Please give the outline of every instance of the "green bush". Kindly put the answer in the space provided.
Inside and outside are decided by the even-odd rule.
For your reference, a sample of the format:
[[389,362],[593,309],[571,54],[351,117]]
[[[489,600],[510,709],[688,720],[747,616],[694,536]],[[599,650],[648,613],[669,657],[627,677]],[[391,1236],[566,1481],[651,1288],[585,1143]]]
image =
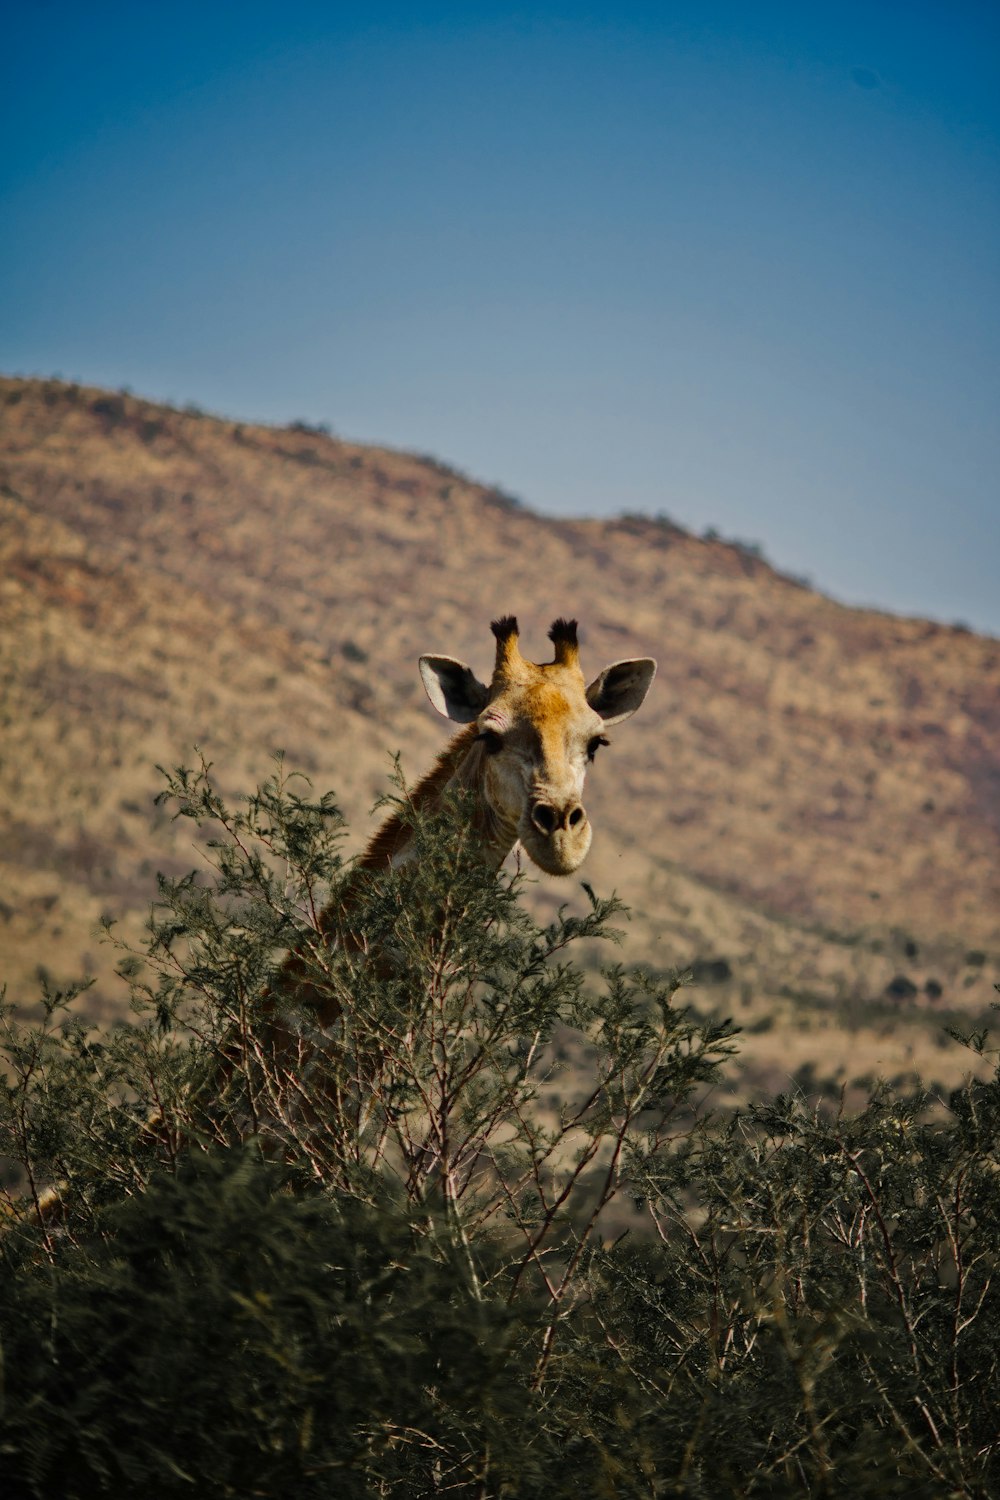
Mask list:
[[1000,1080],[972,1081],[946,1102],[879,1092],[858,1115],[822,1113],[786,1096],[738,1114],[708,1114],[702,1103],[733,1050],[734,1027],[678,1003],[677,984],[611,964],[597,982],[571,956],[579,941],[610,937],[618,906],[591,896],[588,913],[536,927],[517,900],[520,877],[494,876],[479,861],[460,806],[436,821],[418,817],[400,785],[393,806],[411,825],[419,859],[378,879],[341,862],[342,822],[334,802],[281,770],[234,812],[204,766],[171,774],[163,798],[205,832],[216,875],[162,881],[142,953],[121,952],[133,1008],[129,1022],[101,1032],[76,1017],[77,990],[45,992],[41,1022],[5,1012],[8,1070],[0,1107],[8,1215],[0,1240],[0,1469],[11,1495],[398,1496],[987,1496],[1000,1488],[1000,1307],[994,1282],[1000,1238]]
[[9,1265],[2,1298],[8,1381],[5,1447],[25,1489],[36,1494],[369,1495],[368,1479],[405,1474],[407,1433],[420,1433],[443,1446],[461,1444],[461,1420],[469,1414],[480,1424],[508,1352],[510,1318],[500,1303],[471,1298],[448,1245],[426,1224],[409,1223],[390,1205],[375,1213],[353,1200],[292,1192],[282,1171],[251,1152],[189,1153],[174,1172],[155,1175],[147,1191],[109,1209],[102,1238],[44,1263],[21,1246]]

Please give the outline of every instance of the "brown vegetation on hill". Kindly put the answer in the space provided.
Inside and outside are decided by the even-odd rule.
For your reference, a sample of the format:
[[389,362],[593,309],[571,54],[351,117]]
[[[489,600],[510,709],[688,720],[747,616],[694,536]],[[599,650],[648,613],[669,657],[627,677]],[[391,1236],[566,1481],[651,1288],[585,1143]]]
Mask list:
[[[0,971],[19,987],[39,962],[62,974],[90,966],[101,978],[94,1004],[117,1004],[109,957],[96,946],[93,928],[103,911],[135,928],[154,893],[154,871],[195,864],[189,831],[154,819],[155,764],[190,760],[197,743],[233,790],[266,775],[272,749],[340,795],[360,846],[394,749],[414,777],[441,745],[443,729],[424,702],[414,665],[420,651],[447,651],[486,669],[491,616],[517,613],[527,653],[542,654],[546,625],[558,614],[580,618],[585,668],[627,655],[657,655],[661,673],[642,715],[601,755],[587,786],[596,839],[585,874],[600,891],[615,888],[635,911],[629,954],[666,966],[697,964],[702,982],[754,1030],[745,1049],[751,1061],[788,1073],[818,1057],[820,1069],[935,1067],[934,1039],[948,1008],[975,1015],[988,1004],[1000,940],[1000,643],[960,629],[841,606],[776,571],[747,547],[694,537],[668,523],[639,518],[559,521],[540,517],[432,459],[344,442],[319,430],[241,424],[58,382],[0,379]],[[536,891],[540,906],[574,898],[575,887],[546,880]]]

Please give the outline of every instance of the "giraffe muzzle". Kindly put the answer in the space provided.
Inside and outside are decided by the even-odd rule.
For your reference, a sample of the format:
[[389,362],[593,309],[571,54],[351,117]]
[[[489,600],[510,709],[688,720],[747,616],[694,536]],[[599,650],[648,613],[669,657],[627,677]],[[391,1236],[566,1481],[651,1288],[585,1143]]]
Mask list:
[[589,849],[591,840],[591,829],[585,809],[578,801],[572,800],[561,806],[552,802],[539,800],[532,804],[529,813],[529,826],[521,840],[531,859],[547,873],[555,875],[569,874],[581,864]]

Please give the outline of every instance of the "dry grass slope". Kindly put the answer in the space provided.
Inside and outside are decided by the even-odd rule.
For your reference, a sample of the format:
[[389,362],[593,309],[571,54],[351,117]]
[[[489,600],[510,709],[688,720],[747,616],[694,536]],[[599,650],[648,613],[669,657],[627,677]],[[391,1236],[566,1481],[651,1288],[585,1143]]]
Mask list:
[[[777,572],[746,549],[651,520],[557,521],[538,517],[432,459],[347,443],[319,431],[240,424],[61,383],[0,379],[0,970],[22,995],[39,961],[58,973],[97,972],[93,1004],[111,1013],[121,1001],[94,927],[104,911],[136,930],[154,891],[154,871],[196,864],[188,830],[153,816],[154,764],[189,759],[198,743],[234,789],[266,775],[273,748],[339,794],[360,842],[395,748],[415,775],[441,744],[443,728],[423,702],[414,664],[420,650],[448,651],[487,669],[490,617],[517,612],[528,652],[541,653],[547,623],[558,614],[580,617],[586,667],[629,654],[656,654],[661,674],[641,718],[619,731],[593,771],[587,799],[598,831],[586,875],[600,890],[616,889],[635,910],[630,952],[664,966],[701,963],[702,1003],[720,1003],[751,1028],[744,1055],[772,1083],[813,1064],[822,1077],[918,1067],[930,1078],[952,1066],[937,1049],[943,1012],[978,1016],[990,1001],[1000,947],[1000,643],[955,628],[843,607]],[[576,888],[548,881],[536,889],[540,907],[575,898]]]

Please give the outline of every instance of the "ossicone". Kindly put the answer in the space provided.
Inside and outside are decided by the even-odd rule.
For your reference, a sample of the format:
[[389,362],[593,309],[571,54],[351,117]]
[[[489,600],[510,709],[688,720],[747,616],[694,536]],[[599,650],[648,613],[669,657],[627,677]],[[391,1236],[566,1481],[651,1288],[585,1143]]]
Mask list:
[[555,649],[555,663],[562,666],[578,665],[579,657],[577,623],[576,619],[568,620],[560,617],[554,621],[548,633]]
[[496,639],[495,674],[506,674],[519,663],[521,659],[518,643],[519,629],[517,619],[512,616],[505,616],[491,622],[491,630]]

